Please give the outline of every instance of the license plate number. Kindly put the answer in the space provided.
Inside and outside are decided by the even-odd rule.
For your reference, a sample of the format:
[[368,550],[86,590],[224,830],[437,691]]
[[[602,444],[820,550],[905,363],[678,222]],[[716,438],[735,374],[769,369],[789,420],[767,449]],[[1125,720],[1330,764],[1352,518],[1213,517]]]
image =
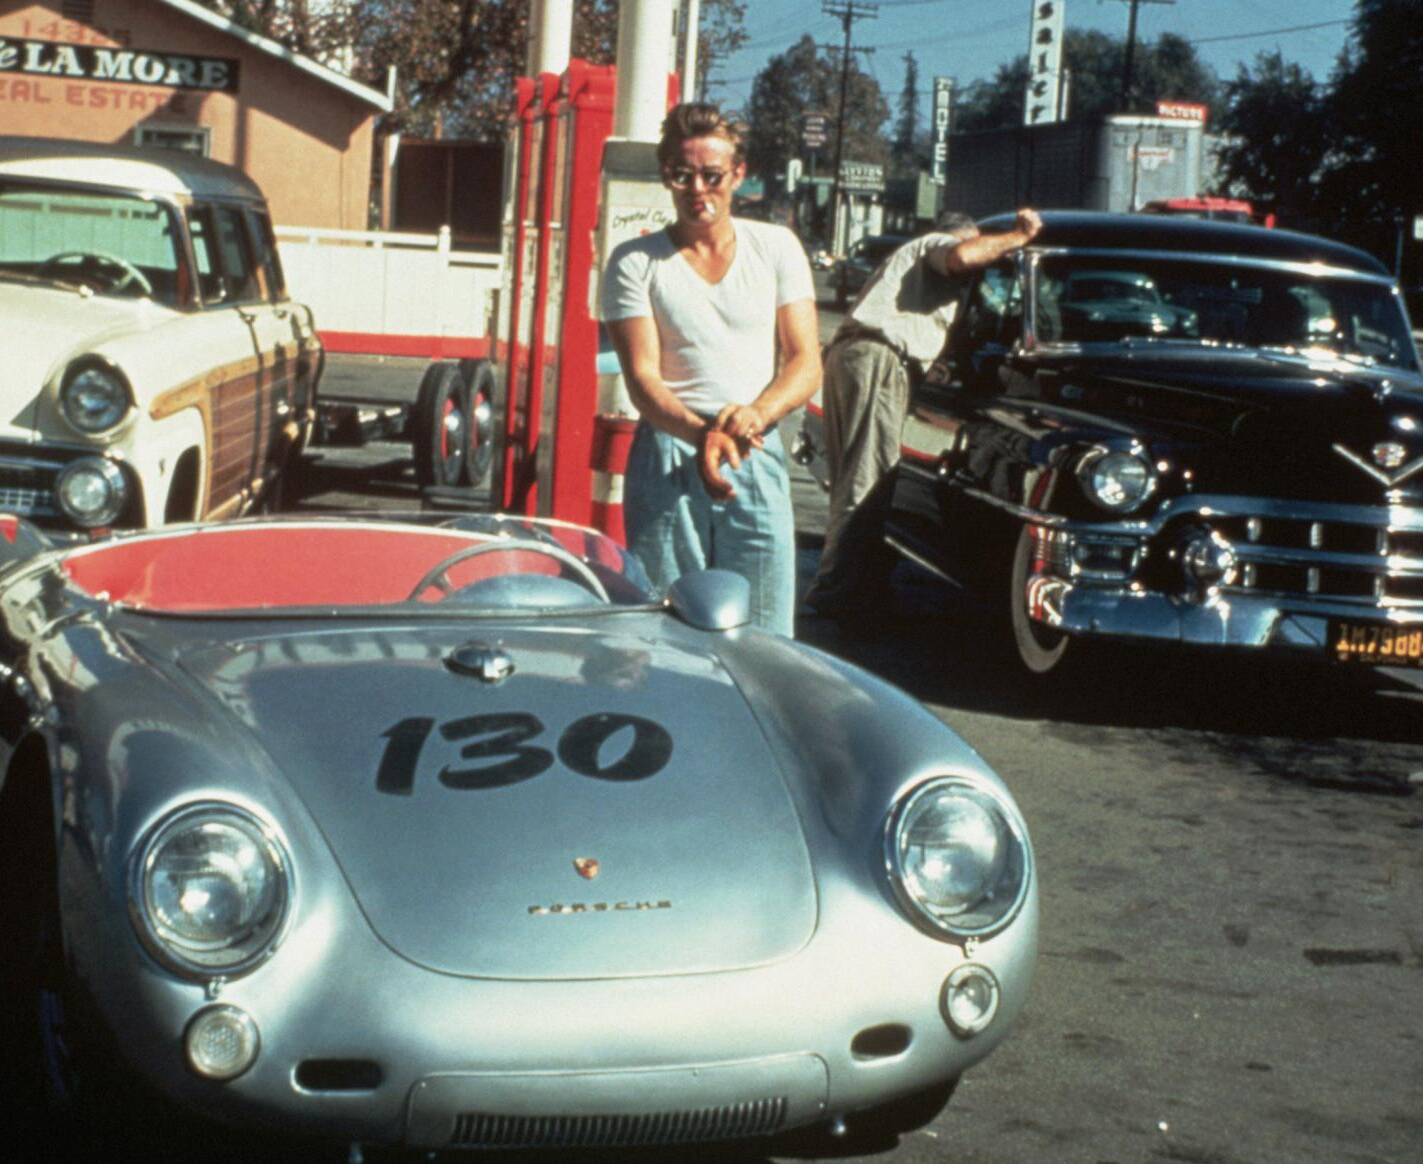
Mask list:
[[1337,661],[1370,664],[1419,666],[1421,662],[1421,651],[1424,647],[1424,631],[1418,627],[1404,628],[1378,623],[1335,620],[1331,622],[1330,631],[1331,652]]

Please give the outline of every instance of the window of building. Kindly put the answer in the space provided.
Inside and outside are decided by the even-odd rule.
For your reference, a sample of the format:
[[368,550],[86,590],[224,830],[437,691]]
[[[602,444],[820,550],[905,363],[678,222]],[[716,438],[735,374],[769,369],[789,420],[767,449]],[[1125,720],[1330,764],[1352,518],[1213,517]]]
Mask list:
[[187,151],[205,157],[210,155],[210,131],[208,127],[142,125],[135,128],[135,144],[142,147]]

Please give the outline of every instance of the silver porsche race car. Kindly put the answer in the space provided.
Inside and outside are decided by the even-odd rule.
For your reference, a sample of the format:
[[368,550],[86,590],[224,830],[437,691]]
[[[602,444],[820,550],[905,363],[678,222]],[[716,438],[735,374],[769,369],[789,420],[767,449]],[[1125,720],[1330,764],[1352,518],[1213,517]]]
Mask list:
[[730,572],[696,572],[655,598],[635,561],[598,532],[548,521],[432,513],[415,517],[294,518],[168,528],[65,549],[16,518],[0,519],[0,918],[10,955],[0,993],[8,1114],[34,1124],[61,1107],[83,1124],[184,1122],[423,1150],[656,1145],[924,1123],[936,1114],[960,1074],[999,1044],[1025,1001],[1035,960],[1038,894],[1028,830],[1006,787],[962,740],[909,697],[844,661],[747,626],[748,586]]

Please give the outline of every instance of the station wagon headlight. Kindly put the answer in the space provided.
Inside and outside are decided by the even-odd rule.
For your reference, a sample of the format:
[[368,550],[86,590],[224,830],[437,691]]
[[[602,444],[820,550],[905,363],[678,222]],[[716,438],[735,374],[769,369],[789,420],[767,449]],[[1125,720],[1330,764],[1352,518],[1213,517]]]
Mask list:
[[987,786],[964,778],[941,778],[923,783],[903,798],[889,817],[885,845],[887,866],[898,898],[912,918],[938,932],[961,937],[986,935],[1005,926],[1017,912],[1028,892],[1031,861],[1026,832],[1015,812]]
[[1121,451],[1093,451],[1078,466],[1078,477],[1089,498],[1098,505],[1109,511],[1124,513],[1132,510],[1150,496],[1156,485],[1153,469],[1145,459],[1134,453]]
[[231,805],[215,804],[183,809],[154,830],[136,858],[132,903],[141,935],[158,960],[180,972],[205,976],[241,972],[265,958],[274,947],[287,914],[290,892],[290,865],[276,833],[250,813]]
[[114,428],[128,415],[132,402],[128,386],[120,374],[105,365],[91,361],[73,367],[66,376],[59,394],[60,407],[67,421],[76,429],[85,434],[97,434]]

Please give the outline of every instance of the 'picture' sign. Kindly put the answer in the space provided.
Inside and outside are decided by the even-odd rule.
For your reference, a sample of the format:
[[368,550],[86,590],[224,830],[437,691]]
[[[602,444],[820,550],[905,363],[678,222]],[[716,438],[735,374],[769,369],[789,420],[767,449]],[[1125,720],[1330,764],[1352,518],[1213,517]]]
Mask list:
[[239,89],[239,61],[235,59],[199,56],[150,50],[61,43],[17,38],[0,38],[0,72],[91,81],[102,81],[195,90],[235,92]]

